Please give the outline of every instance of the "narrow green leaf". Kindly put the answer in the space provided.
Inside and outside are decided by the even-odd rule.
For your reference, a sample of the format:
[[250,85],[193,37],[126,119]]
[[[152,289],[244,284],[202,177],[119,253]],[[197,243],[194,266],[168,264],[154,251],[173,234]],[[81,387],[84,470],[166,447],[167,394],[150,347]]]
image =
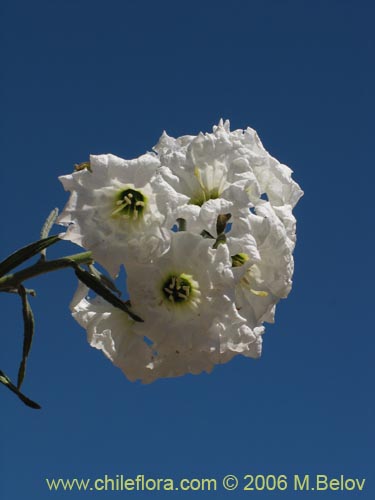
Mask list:
[[24,334],[23,349],[22,358],[19,369],[18,374],[17,384],[17,388],[20,389],[25,376],[26,366],[27,359],[29,354],[33,338],[34,332],[34,316],[28,300],[26,289],[21,285],[19,288],[19,293],[21,297],[22,303],[22,309],[24,324]]
[[47,238],[42,239],[36,242],[30,244],[20,249],[1,262],[0,263],[0,277],[5,275],[10,271],[30,258],[36,255],[44,249],[61,240],[58,235],[54,235]]
[[215,239],[214,236],[211,235],[208,231],[204,230],[199,234],[204,238],[207,239]]
[[[48,237],[50,233],[51,229],[55,222],[58,216],[59,212],[58,208],[54,208],[50,213],[45,222],[42,228],[41,233],[41,239],[44,239]],[[45,258],[46,256],[46,248],[44,248],[41,252],[42,257]]]
[[15,393],[24,404],[34,409],[40,409],[41,407],[39,404],[31,400],[19,391],[16,386],[12,383],[8,376],[2,371],[0,369],[0,382],[4,385],[10,390]]
[[56,220],[58,216],[59,211],[58,208],[54,208],[50,213],[47,218],[42,228],[41,233],[41,239],[44,239],[48,237],[51,229]]
[[227,223],[231,217],[231,214],[220,214],[217,218],[216,228],[217,234],[218,236],[223,233],[224,233],[226,226]]
[[114,282],[108,277],[103,274],[97,269],[95,267],[93,264],[89,264],[88,267],[90,271],[91,275],[92,274],[98,279],[102,282],[102,284],[108,288],[119,296],[121,295],[121,291],[117,288]]
[[139,322],[144,322],[140,317],[130,310],[126,303],[113,294],[112,292],[101,283],[101,281],[88,272],[82,269],[74,263],[73,264],[77,278],[104,299],[114,306],[122,310],[128,314],[133,320]]

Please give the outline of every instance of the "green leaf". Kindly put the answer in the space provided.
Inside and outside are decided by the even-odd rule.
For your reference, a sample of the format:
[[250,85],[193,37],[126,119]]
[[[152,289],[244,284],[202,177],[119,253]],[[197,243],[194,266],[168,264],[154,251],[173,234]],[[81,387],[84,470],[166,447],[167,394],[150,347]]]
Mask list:
[[[40,239],[44,239],[48,237],[52,227],[54,224],[58,216],[59,212],[58,208],[54,208],[50,213],[45,222],[42,228],[40,237],[42,238]],[[46,256],[46,248],[44,248],[41,252],[42,257],[45,258]]]
[[36,255],[44,249],[61,240],[57,234],[40,240],[36,242],[30,244],[20,249],[1,262],[0,263],[0,277],[3,276],[16,267],[32,257]]
[[231,214],[220,214],[217,218],[216,228],[217,234],[218,236],[225,232],[226,225],[227,223],[231,217]]
[[121,291],[117,288],[114,282],[108,277],[103,274],[97,269],[95,267],[93,264],[89,264],[88,267],[90,271],[90,273],[96,277],[96,278],[102,282],[102,284],[108,288],[119,296],[121,295]]
[[214,236],[211,235],[208,231],[204,230],[199,234],[204,238],[207,239],[215,239]]
[[31,346],[34,333],[34,316],[27,297],[27,293],[25,288],[21,285],[19,288],[19,293],[21,297],[22,301],[22,309],[24,324],[24,334],[23,349],[22,358],[19,369],[18,373],[17,388],[20,389],[25,376],[26,366],[27,359],[30,351]]
[[34,409],[40,409],[41,407],[39,404],[31,400],[19,391],[16,386],[12,383],[8,376],[2,371],[0,369],[0,382],[4,385],[10,390],[15,393],[24,404]]
[[72,264],[75,270],[76,275],[81,282],[83,283],[112,305],[122,310],[128,314],[133,320],[139,322],[144,322],[141,318],[133,312],[130,309],[126,303],[116,296],[107,288],[103,285],[101,281],[88,272],[82,269],[77,265],[73,262]]

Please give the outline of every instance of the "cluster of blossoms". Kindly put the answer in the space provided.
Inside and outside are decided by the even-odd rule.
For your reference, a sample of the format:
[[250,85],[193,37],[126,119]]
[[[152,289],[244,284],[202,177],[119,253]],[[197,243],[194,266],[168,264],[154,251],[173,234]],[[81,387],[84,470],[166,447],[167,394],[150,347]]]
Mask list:
[[86,330],[90,344],[99,349],[132,380],[151,382],[162,377],[174,377],[189,373],[210,372],[215,364],[227,362],[237,354],[255,358],[260,356],[265,322],[274,322],[275,305],[291,291],[293,270],[293,251],[295,243],[295,219],[291,211],[303,193],[291,177],[292,171],[267,153],[253,129],[230,131],[229,122],[220,122],[211,133],[173,138],[164,133],[152,152],[129,161],[109,154],[90,157],[89,167],[60,178],[65,189],[72,194],[58,222],[68,227],[64,237],[91,251],[94,259],[116,278],[121,266],[125,265],[131,308],[144,322],[138,322],[100,297],[90,298],[85,287],[79,288],[71,304],[73,316]]

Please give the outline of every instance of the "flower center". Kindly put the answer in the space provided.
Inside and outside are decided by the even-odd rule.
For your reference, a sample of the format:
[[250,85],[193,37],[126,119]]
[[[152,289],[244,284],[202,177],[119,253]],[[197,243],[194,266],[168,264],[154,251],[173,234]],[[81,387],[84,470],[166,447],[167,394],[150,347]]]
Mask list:
[[200,189],[198,193],[194,197],[193,195],[188,203],[201,206],[207,201],[211,199],[216,199],[220,197],[219,188],[215,187],[211,189],[204,183],[202,177],[201,172],[197,166],[194,170],[194,175],[198,182]]
[[183,273],[179,274],[172,274],[162,283],[162,290],[163,296],[169,303],[179,305],[188,303],[194,307],[198,306],[200,294],[198,282],[194,280],[193,276]]
[[112,215],[115,216],[119,215],[127,219],[131,218],[136,221],[143,213],[146,203],[146,198],[141,192],[131,188],[126,188],[117,193],[116,198],[115,204],[115,208],[112,212]]

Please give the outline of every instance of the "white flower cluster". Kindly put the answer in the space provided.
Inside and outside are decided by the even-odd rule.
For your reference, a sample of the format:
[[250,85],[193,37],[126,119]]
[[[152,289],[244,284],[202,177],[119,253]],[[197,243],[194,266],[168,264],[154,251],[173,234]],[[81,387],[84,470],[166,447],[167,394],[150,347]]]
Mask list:
[[237,354],[255,358],[261,355],[263,322],[274,322],[275,305],[291,291],[293,270],[293,251],[295,243],[295,219],[291,211],[303,193],[291,177],[292,171],[267,153],[253,129],[230,131],[229,122],[220,122],[211,133],[173,138],[164,133],[152,152],[133,160],[125,160],[110,154],[91,157],[89,167],[60,178],[65,189],[72,194],[58,222],[68,227],[64,237],[92,252],[94,258],[115,278],[121,265],[125,265],[132,310],[145,321],[137,322],[98,296],[93,299],[87,297],[87,289],[79,290],[72,302],[73,317],[86,329],[90,344],[99,349],[132,380],[151,382],[162,377],[174,377],[189,373],[210,372],[215,364],[227,362]]

